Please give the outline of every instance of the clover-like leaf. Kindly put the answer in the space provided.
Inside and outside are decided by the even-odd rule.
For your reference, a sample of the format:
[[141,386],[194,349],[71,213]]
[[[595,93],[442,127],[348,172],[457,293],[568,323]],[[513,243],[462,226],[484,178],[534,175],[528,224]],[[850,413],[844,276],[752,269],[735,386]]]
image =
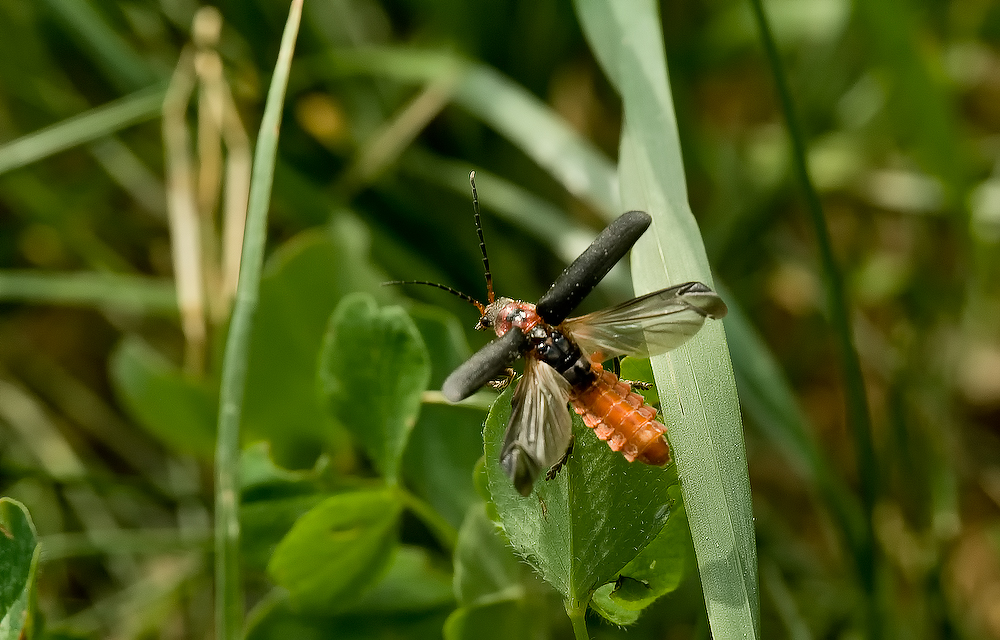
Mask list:
[[309,445],[316,451],[323,444],[328,449],[339,445],[339,439],[317,394],[315,381],[317,358],[330,315],[345,294],[358,291],[379,291],[378,280],[367,257],[368,241],[363,225],[343,216],[328,230],[314,230],[301,233],[278,247],[265,265],[260,286],[260,298],[252,333],[244,405],[244,429],[251,437],[270,440],[277,460],[311,463],[312,458],[304,459],[297,454]]
[[209,460],[214,453],[217,412],[217,397],[207,385],[187,376],[151,347],[135,337],[128,337],[119,344],[110,358],[110,376],[117,395],[132,417],[147,431],[177,451],[194,454]]
[[403,309],[395,306],[379,308],[367,294],[352,294],[343,299],[330,319],[320,356],[319,376],[321,391],[334,417],[349,430],[365,451],[381,474],[391,483],[397,482],[403,451],[420,412],[421,398],[430,380],[430,360],[419,331]]
[[688,525],[677,487],[672,487],[671,492],[679,503],[658,535],[634,558],[621,571],[615,582],[598,588],[594,595],[593,606],[603,617],[616,624],[625,625],[634,622],[641,611],[660,597],[675,590],[680,584],[692,557],[692,549]]
[[342,602],[376,583],[391,560],[397,543],[397,529],[402,506],[395,492],[387,488],[338,494],[325,500],[300,517],[275,550],[268,567],[268,572],[277,583],[288,590],[293,604],[302,609],[321,611],[337,608]]
[[511,410],[509,390],[495,403],[486,423],[486,470],[489,488],[506,533],[515,550],[564,596],[568,609],[578,609],[587,605],[594,590],[616,578],[624,567],[659,533],[668,519],[674,502],[667,490],[677,479],[672,466],[662,468],[628,462],[619,454],[614,452],[574,415],[574,445],[565,465],[552,480],[539,480],[528,497],[519,495],[498,463],[502,436]]
[[26,508],[18,502],[8,498],[0,498],[0,640],[12,640],[31,637],[34,612],[34,592],[35,574],[40,553],[40,549],[34,527]]
[[481,503],[470,508],[460,530],[454,558],[454,585],[455,595],[460,605],[449,617],[444,629],[444,635],[447,640],[494,638],[519,638],[546,637],[547,618],[554,600],[551,590],[540,583],[516,557],[500,533],[497,523],[489,518],[485,504]]

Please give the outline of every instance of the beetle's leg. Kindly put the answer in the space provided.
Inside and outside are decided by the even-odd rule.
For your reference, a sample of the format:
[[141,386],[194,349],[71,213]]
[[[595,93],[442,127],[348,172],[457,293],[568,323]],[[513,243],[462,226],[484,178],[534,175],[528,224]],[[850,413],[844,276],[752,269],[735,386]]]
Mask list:
[[508,366],[499,376],[493,379],[488,382],[489,386],[499,393],[504,391],[512,382],[516,374],[515,370]]
[[647,391],[653,388],[653,384],[649,382],[639,381],[621,380],[632,387],[633,390],[640,390]]
[[563,466],[567,463],[569,457],[573,451],[574,438],[571,437],[569,445],[561,459],[554,464],[547,472],[545,476],[545,480],[550,480],[554,479]]

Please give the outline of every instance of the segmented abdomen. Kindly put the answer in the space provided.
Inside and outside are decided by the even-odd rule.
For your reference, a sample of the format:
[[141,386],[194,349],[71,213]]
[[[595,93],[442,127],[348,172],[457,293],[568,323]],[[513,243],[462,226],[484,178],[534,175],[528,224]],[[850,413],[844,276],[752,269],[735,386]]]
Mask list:
[[597,377],[596,381],[585,389],[573,391],[570,400],[573,408],[583,419],[587,426],[594,429],[597,436],[606,441],[612,450],[619,451],[630,463],[636,459],[648,464],[662,465],[670,461],[669,448],[663,436],[667,428],[655,419],[657,411],[645,404],[643,399],[613,373],[602,369],[601,364],[593,363],[592,368]]

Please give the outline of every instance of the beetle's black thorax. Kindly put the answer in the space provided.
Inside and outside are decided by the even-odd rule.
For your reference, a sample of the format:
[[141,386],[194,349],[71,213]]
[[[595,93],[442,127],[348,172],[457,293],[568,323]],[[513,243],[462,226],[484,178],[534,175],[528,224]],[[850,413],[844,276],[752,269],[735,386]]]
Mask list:
[[502,336],[513,327],[520,329],[528,340],[528,355],[534,357],[551,366],[565,378],[571,386],[577,389],[585,389],[596,381],[597,376],[593,371],[589,360],[569,337],[557,327],[548,324],[540,318],[532,304],[506,298],[501,298],[489,305],[480,323],[481,327],[494,327],[498,336]]
[[540,322],[530,330],[527,336],[531,345],[531,355],[551,366],[563,376],[572,387],[582,389],[590,386],[596,379],[596,375],[593,371],[589,360],[582,352],[580,348],[559,329]]

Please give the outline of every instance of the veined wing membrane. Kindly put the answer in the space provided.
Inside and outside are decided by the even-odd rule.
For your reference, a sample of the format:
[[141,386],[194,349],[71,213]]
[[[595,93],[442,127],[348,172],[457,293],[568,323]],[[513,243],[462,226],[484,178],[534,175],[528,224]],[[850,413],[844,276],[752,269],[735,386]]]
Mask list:
[[567,407],[570,393],[570,384],[552,367],[530,356],[526,361],[525,372],[516,387],[512,401],[513,410],[506,429],[500,463],[505,472],[522,495],[530,494],[532,486],[538,476],[560,461],[568,449],[572,435],[570,413]]
[[690,282],[664,289],[627,301],[617,306],[567,320],[563,325],[582,350],[589,355],[599,354],[602,360],[620,356],[647,357],[664,353],[682,345],[701,328],[706,318],[722,318],[727,312],[726,305],[717,294],[702,283]]

